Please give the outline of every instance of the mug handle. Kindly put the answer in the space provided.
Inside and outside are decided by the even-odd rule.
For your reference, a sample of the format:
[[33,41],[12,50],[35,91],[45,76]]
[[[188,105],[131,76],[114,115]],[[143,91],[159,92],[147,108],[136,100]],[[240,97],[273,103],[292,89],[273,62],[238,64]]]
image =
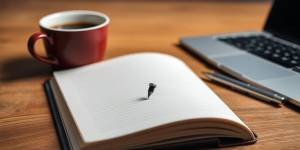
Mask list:
[[39,61],[47,64],[55,65],[59,65],[59,63],[57,59],[55,58],[51,58],[46,56],[42,56],[36,53],[36,52],[34,47],[37,40],[41,39],[45,39],[46,41],[47,42],[52,45],[53,44],[52,39],[45,34],[43,33],[38,33],[40,32],[36,33],[35,33],[31,35],[29,39],[27,44],[28,50],[33,57]]

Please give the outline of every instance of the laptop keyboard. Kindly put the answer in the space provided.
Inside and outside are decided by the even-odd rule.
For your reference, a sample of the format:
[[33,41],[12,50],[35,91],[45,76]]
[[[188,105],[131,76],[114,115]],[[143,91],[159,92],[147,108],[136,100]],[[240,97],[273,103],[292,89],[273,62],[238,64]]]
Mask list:
[[265,36],[259,35],[253,35],[255,36],[251,36],[229,37],[224,37],[217,39],[219,40],[226,43],[236,47],[242,50],[244,50],[255,55],[268,60],[285,67],[293,70],[300,73],[300,50],[296,48],[287,45],[274,40]]

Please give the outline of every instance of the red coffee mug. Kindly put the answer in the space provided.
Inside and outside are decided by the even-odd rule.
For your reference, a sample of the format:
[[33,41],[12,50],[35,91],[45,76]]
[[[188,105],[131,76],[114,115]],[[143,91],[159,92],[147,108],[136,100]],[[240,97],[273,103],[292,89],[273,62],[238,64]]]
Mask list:
[[[34,33],[28,40],[28,49],[31,55],[36,59],[44,63],[50,64],[60,68],[70,68],[92,63],[102,60],[104,56],[107,40],[107,32],[108,28],[109,20],[108,16],[102,13],[93,11],[73,10],[75,11],[68,11],[60,12],[48,15],[40,19],[39,24],[41,32]],[[35,43],[38,39],[43,39],[46,52],[47,56],[42,56],[37,54],[34,47]],[[64,28],[64,25],[70,25],[73,24],[72,28]],[[91,26],[80,26],[80,24],[88,24]]]

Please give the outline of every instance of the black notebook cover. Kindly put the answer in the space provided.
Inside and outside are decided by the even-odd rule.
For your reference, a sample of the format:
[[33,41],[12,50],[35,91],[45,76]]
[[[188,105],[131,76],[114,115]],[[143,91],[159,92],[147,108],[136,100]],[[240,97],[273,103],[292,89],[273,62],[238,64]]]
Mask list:
[[52,116],[55,127],[61,148],[63,150],[70,150],[69,139],[68,141],[67,135],[65,131],[63,123],[60,117],[60,116],[56,103],[55,98],[52,91],[49,80],[46,80],[44,84],[44,88],[48,101],[48,102]]
[[[214,138],[216,139],[198,140],[190,141],[188,142],[171,144],[160,146],[148,148],[144,148],[144,150],[154,150],[152,149],[159,150],[171,149],[174,150],[181,150],[188,149],[193,150],[205,148],[210,148],[234,146],[252,144],[256,142],[256,139],[252,141],[240,141],[236,139],[232,138],[228,139],[219,139]],[[50,80],[46,80],[44,84],[44,88],[48,101],[52,116],[53,120],[56,130],[60,145],[62,150],[69,150],[71,149],[70,142],[67,135],[62,121],[58,110],[55,98],[50,85]],[[255,133],[253,134],[257,137]]]

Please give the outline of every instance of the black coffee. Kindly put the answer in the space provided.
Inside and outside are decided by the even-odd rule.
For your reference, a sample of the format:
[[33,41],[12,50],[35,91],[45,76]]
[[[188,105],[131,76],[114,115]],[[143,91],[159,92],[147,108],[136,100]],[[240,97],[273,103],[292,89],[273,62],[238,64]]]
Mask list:
[[87,28],[95,26],[99,25],[98,24],[87,22],[69,22],[71,23],[66,23],[64,24],[52,26],[52,28],[59,29],[78,29]]

